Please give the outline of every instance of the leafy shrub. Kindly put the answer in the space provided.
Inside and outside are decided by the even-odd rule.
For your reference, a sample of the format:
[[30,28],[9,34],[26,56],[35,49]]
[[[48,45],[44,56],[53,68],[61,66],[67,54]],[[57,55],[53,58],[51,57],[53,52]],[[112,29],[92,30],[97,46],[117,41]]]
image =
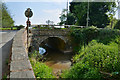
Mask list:
[[[107,76],[114,79],[116,78],[117,75],[117,80],[119,75],[120,71],[119,63],[120,65],[118,51],[118,46],[120,43],[120,32],[119,30],[105,29],[99,29],[95,27],[90,27],[88,28],[83,28],[79,29],[71,28],[71,36],[73,40],[74,41],[72,41],[74,45],[73,45],[75,53],[76,53],[74,57],[73,55],[73,61],[74,63],[72,67],[69,71],[65,71],[63,74],[65,73],[66,74],[61,76],[63,77],[72,78],[95,78],[96,75],[98,79],[107,77],[106,76],[106,75],[101,75],[104,73],[108,73]],[[115,77],[113,74],[115,73]],[[102,71],[103,73],[100,72]],[[87,65],[87,69],[86,67]],[[112,74],[112,78],[111,76]],[[92,76],[93,75],[95,76]],[[78,77],[79,76],[81,77]],[[108,80],[108,77],[107,78]]]
[[[62,77],[64,77],[64,78],[86,78],[86,79],[89,79],[89,78],[95,78],[99,80],[100,79],[100,80],[103,79],[104,77],[106,77],[106,75],[103,75],[102,73],[100,73],[101,70],[102,72],[109,73],[110,75],[107,75],[107,76],[109,76],[109,78],[112,78],[115,79],[115,76],[117,76],[117,80],[119,77],[118,77],[120,75],[119,73],[120,73],[120,67],[119,67],[120,62],[119,62],[119,58],[118,58],[118,44],[114,42],[109,43],[109,45],[104,45],[103,43],[99,43],[96,40],[93,40],[88,44],[88,46],[85,47],[85,50],[81,50],[79,51],[79,54],[77,54],[73,57],[73,61],[77,63],[73,64],[72,68],[69,71],[65,71],[62,75]],[[114,76],[114,73],[115,73],[115,76]],[[111,77],[110,75],[112,75]],[[108,79],[108,77],[107,78]],[[83,49],[83,48],[82,48]],[[116,73],[117,73],[117,74]]]
[[76,52],[80,50],[81,48],[86,46],[91,40],[97,37],[98,33],[98,28],[91,26],[93,27],[83,28],[79,29],[71,28],[71,32],[70,36],[72,37],[72,41],[73,43],[72,42],[74,49],[72,49]]
[[107,45],[108,44],[113,41],[117,38],[119,37],[120,39],[120,31],[118,30],[116,30],[112,29],[114,30],[110,29],[103,29],[99,30],[99,32],[96,38],[95,39],[99,42]]
[[98,70],[99,69],[90,67],[88,63],[85,63],[80,62],[76,63],[69,71],[64,71],[61,76],[63,78],[72,78],[73,79],[74,78],[79,79],[77,78],[82,79],[92,79],[90,78],[100,80],[101,79],[101,75]]
[[70,35],[72,38],[72,42],[74,49],[72,49],[76,52],[78,52],[84,45],[84,47],[88,45],[88,43],[92,41],[93,39],[98,40],[96,41],[104,44],[109,44],[110,42],[116,40],[114,39],[119,39],[118,42],[120,39],[120,31],[119,30],[109,29],[100,29],[93,26],[92,27],[84,28],[77,29],[75,28],[69,28],[71,29],[70,34]]
[[93,46],[89,46],[89,48],[85,50],[85,52],[83,53],[87,54],[83,56],[85,57],[81,60],[84,62],[88,61],[89,63],[92,67],[96,67],[103,71],[107,72],[118,71],[120,70],[120,68],[117,66],[119,66],[118,57],[118,45],[116,44],[109,46],[110,45],[105,45],[101,43],[97,43],[97,44]]
[[84,47],[83,45],[82,48],[77,52],[79,53],[74,55],[76,56],[73,56],[73,62],[75,62],[75,63],[81,60],[85,54],[85,49],[88,49],[90,45],[91,46],[98,44],[97,43],[97,41],[96,40],[92,40],[88,45],[89,46]]

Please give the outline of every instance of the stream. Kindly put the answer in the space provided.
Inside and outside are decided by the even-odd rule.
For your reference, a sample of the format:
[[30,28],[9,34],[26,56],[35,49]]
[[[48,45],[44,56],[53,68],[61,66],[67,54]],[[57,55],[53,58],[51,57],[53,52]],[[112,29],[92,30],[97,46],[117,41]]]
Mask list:
[[55,76],[59,76],[62,72],[62,70],[65,70],[70,68],[71,67],[71,63],[72,53],[65,53],[55,50],[48,50],[48,54],[46,56],[46,61],[44,63],[51,68],[52,68],[53,72],[53,73]]

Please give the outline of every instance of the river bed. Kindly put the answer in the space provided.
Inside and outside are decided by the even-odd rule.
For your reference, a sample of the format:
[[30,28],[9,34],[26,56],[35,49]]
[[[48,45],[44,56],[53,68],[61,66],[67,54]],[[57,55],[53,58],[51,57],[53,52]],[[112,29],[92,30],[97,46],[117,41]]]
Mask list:
[[46,57],[46,61],[44,63],[48,66],[53,69],[53,74],[56,76],[60,76],[57,74],[61,74],[62,70],[66,70],[70,68],[71,66],[71,62],[72,54],[70,53],[65,53],[55,50],[57,51],[52,50],[48,50],[48,53]]

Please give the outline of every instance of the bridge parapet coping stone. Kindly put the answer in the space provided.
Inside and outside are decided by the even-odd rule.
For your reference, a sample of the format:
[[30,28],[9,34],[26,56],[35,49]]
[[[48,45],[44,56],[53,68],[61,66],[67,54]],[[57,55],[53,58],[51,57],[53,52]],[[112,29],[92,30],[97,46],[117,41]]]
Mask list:
[[17,32],[13,40],[12,49],[11,61],[10,66],[10,79],[12,80],[14,78],[27,78],[27,80],[30,78],[35,79],[34,73],[30,62],[28,56],[26,49],[25,42],[26,39],[24,38],[28,38],[27,37],[26,33],[27,34],[26,30],[22,29],[21,30]]

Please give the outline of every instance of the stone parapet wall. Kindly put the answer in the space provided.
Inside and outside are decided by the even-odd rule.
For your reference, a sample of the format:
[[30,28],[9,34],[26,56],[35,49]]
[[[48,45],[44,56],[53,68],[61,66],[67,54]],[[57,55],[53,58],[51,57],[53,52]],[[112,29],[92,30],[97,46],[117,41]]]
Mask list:
[[68,29],[37,29],[39,30],[35,29],[37,30],[34,29],[30,31],[35,35],[33,35],[34,37],[41,36],[68,36],[68,33],[71,31]]
[[27,51],[26,47],[27,49],[27,31],[23,29],[21,29],[21,30],[17,32],[13,40],[12,48],[12,52],[10,66],[10,79],[15,78],[28,78],[26,79],[30,78],[35,79],[34,73],[30,62],[28,56]]
[[[30,43],[31,48],[31,51],[35,50],[39,50],[40,45],[41,47],[41,43],[42,43],[48,39],[50,38],[54,38],[53,37],[57,39],[63,40],[64,41],[63,45],[65,42],[65,46],[64,51],[72,50],[72,49],[71,45],[72,47],[71,41],[71,37],[69,36],[70,30],[71,29],[31,29],[31,37],[30,35],[31,39],[31,45]],[[54,41],[51,43],[56,43]]]

